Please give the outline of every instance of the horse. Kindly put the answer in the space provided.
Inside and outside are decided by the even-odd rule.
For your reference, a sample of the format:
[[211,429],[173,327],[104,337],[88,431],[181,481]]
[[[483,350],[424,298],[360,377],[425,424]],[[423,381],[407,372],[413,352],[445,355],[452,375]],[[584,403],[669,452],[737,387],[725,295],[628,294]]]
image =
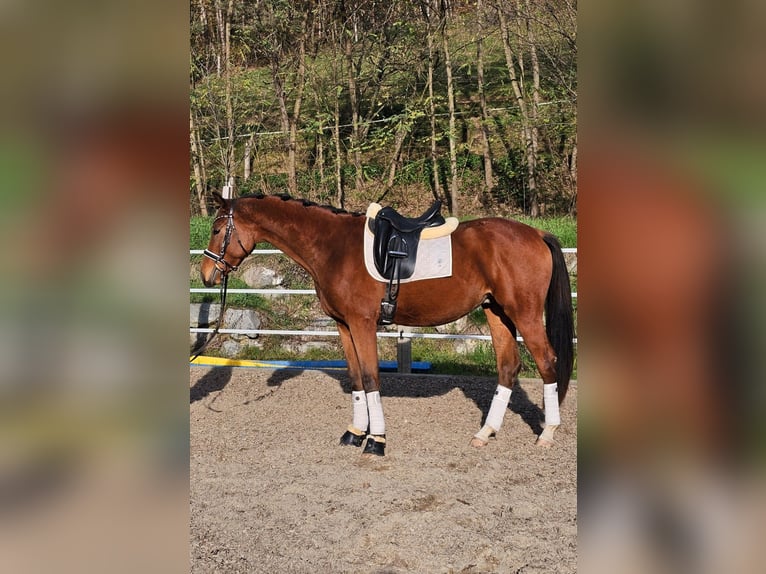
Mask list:
[[[543,379],[545,425],[535,444],[548,448],[554,445],[554,432],[560,424],[559,406],[566,395],[573,367],[573,343],[574,329],[570,282],[560,243],[553,235],[514,220],[491,217],[462,222],[451,235],[453,264],[452,276],[401,283],[395,317],[397,325],[434,326],[452,322],[481,306],[485,312],[496,356],[498,384],[483,426],[471,439],[470,446],[483,448],[500,430],[522,364],[516,338],[517,328]],[[364,266],[363,237],[366,221],[364,214],[348,212],[283,195],[245,195],[227,200],[215,192],[218,209],[212,225],[210,241],[199,272],[205,286],[220,285],[224,277],[237,268],[261,240],[279,248],[311,275],[322,310],[337,323],[352,386],[352,422],[339,440],[342,445],[361,446],[366,438],[364,454],[385,456],[385,423],[381,401],[376,333],[386,284],[373,278]]]

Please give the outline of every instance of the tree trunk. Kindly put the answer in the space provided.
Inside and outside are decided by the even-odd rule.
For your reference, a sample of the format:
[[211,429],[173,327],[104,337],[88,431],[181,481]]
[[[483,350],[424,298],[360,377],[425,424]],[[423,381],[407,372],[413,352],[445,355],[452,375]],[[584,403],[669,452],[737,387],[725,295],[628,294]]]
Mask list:
[[458,216],[459,212],[458,203],[458,185],[456,140],[457,136],[456,131],[454,91],[452,68],[448,43],[448,38],[447,13],[445,12],[442,38],[447,80],[447,91],[449,115],[449,146],[450,168],[450,213],[454,216]]
[[209,216],[206,200],[205,180],[203,176],[203,170],[202,166],[203,160],[201,146],[198,145],[198,138],[194,120],[193,112],[190,108],[190,136],[191,156],[193,167],[195,182],[195,189],[201,215],[205,216]]
[[577,179],[578,175],[577,170],[577,161],[578,151],[577,136],[575,133],[569,166],[570,177],[572,184],[573,191],[572,196],[572,200],[570,206],[570,213],[575,216],[577,212]]
[[340,134],[340,96],[341,90],[337,90],[335,101],[335,113],[333,131],[333,137],[335,148],[335,171],[336,193],[336,206],[342,210],[344,207],[344,193],[342,177],[342,154]]
[[248,139],[245,144],[243,163],[244,163],[243,174],[243,180],[245,181],[249,179],[251,175],[252,157],[252,152],[254,141],[254,135],[251,135]]
[[526,101],[516,72],[513,53],[510,43],[508,26],[505,14],[500,6],[497,10],[499,19],[506,63],[512,87],[520,112],[527,168],[527,195],[524,208],[528,213],[532,214],[532,205],[537,212],[536,162],[532,142],[532,133],[530,127],[530,121]]
[[428,29],[427,35],[428,53],[428,63],[427,76],[429,105],[430,125],[431,129],[430,138],[430,148],[433,177],[433,191],[435,199],[440,199],[442,195],[439,175],[437,145],[436,118],[435,102],[434,97],[433,82],[435,58],[433,31],[431,20],[432,14],[429,6],[427,7]]
[[[282,76],[282,68],[280,58],[276,55],[272,55],[272,80],[279,109],[280,124],[283,148],[282,152],[288,154],[288,164],[287,168],[288,174],[288,189],[290,185],[289,166],[289,157],[291,126],[289,113],[287,108],[286,91],[284,85],[284,79]],[[289,193],[293,195],[293,190],[289,189]]]
[[235,126],[232,93],[231,66],[231,20],[233,12],[233,0],[229,0],[225,14],[221,10],[220,3],[216,0],[216,12],[218,20],[218,30],[221,35],[221,41],[223,56],[223,69],[226,124],[226,143],[223,149],[224,180],[230,188],[230,192],[234,195],[235,141]]
[[352,117],[352,130],[351,145],[352,159],[355,170],[355,188],[359,190],[363,189],[364,184],[362,170],[360,127],[360,116],[358,96],[358,89],[356,81],[356,68],[353,57],[353,41],[351,36],[347,31],[345,35],[344,49],[348,67],[348,76],[347,78]]
[[320,118],[319,122],[318,131],[316,135],[317,141],[317,152],[316,165],[318,166],[320,177],[320,188],[324,187],[325,178],[324,165],[324,120]]
[[529,0],[525,0],[526,15],[525,18],[526,22],[527,38],[529,44],[530,56],[533,77],[532,94],[532,104],[529,110],[531,155],[533,159],[533,164],[535,187],[530,190],[530,215],[537,218],[540,214],[539,195],[537,192],[536,180],[537,170],[537,161],[539,153],[539,130],[538,113],[540,105],[540,69],[537,52],[534,30],[531,24],[531,16]]
[[394,150],[391,161],[389,165],[389,171],[384,193],[387,193],[389,189],[393,187],[395,178],[401,155],[403,144],[409,131],[406,124],[403,121],[399,126],[395,138]]
[[296,95],[293,107],[292,115],[289,119],[290,125],[288,147],[288,185],[291,195],[298,196],[296,156],[297,142],[297,130],[301,111],[303,94],[305,85],[305,70],[307,32],[305,31],[306,23],[304,19],[304,33],[301,35],[299,43],[299,52],[298,69],[296,75]]
[[199,11],[200,17],[200,22],[203,28],[207,28],[208,23],[207,12],[204,0],[198,0]]
[[484,192],[488,198],[493,186],[493,171],[488,129],[489,121],[486,99],[484,79],[484,64],[483,35],[484,31],[483,20],[483,11],[482,0],[477,0],[477,12],[480,23],[477,44],[477,78],[481,116],[481,128],[483,163],[484,163]]

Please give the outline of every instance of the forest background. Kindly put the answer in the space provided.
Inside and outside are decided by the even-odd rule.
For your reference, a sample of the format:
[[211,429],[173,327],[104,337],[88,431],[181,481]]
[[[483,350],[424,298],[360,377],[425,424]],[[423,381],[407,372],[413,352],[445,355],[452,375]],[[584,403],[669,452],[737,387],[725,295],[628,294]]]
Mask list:
[[576,0],[315,0],[191,0],[190,113],[190,215],[209,215],[212,190],[236,195],[247,193],[285,193],[341,208],[363,211],[372,200],[392,204],[412,216],[439,197],[452,215],[577,216],[577,141]]

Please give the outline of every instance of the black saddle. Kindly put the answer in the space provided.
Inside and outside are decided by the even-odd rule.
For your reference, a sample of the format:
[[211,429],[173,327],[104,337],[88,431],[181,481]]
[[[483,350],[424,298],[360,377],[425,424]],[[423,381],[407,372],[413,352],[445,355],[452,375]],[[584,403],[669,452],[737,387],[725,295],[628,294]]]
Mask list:
[[410,218],[401,215],[391,207],[385,207],[380,210],[376,217],[376,221],[387,221],[394,228],[400,232],[407,233],[419,231],[426,227],[432,227],[444,224],[445,220],[440,213],[442,203],[441,200],[436,200],[420,217]]
[[414,271],[420,235],[423,229],[444,224],[445,220],[440,212],[442,203],[438,200],[422,215],[415,218],[406,218],[390,207],[382,208],[369,224],[374,235],[373,246],[373,257],[377,271],[389,281],[386,297],[381,303],[380,324],[392,324],[395,312],[400,280],[410,278]]

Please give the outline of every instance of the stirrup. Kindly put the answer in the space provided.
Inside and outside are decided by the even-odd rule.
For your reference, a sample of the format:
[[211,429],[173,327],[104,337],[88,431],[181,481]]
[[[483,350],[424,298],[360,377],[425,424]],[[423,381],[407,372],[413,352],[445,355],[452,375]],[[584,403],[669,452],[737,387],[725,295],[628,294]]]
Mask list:
[[381,325],[388,325],[393,324],[394,320],[394,316],[396,312],[397,305],[396,301],[391,301],[384,298],[381,302],[381,308],[380,317],[378,323]]

